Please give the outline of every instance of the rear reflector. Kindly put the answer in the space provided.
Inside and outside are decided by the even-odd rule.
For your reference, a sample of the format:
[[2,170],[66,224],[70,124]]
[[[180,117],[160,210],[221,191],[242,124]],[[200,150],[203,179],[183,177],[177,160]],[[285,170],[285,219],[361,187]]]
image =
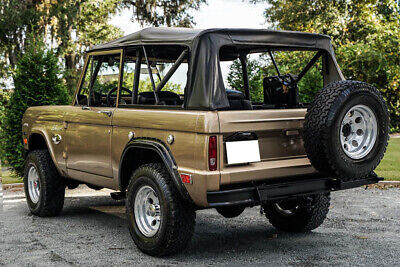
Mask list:
[[180,174],[181,179],[183,183],[192,184],[192,179],[191,175],[187,174]]
[[23,142],[26,146],[28,143],[28,142],[27,138],[25,138],[24,137]]
[[208,159],[209,163],[209,169],[210,171],[214,171],[217,170],[217,140],[216,136],[210,136],[209,139]]

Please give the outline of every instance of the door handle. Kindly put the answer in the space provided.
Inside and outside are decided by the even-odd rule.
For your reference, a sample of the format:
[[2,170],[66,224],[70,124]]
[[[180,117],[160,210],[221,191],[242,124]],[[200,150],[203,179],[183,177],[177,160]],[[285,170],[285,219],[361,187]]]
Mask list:
[[97,113],[102,114],[104,114],[108,116],[109,117],[113,116],[112,115],[112,111],[97,111]]

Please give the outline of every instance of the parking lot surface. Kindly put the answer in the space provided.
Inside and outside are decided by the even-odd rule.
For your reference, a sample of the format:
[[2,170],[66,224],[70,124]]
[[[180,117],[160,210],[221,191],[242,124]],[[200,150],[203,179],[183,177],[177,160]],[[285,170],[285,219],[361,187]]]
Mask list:
[[313,266],[331,265],[352,266],[400,265],[400,189],[371,189],[365,190],[361,188],[332,193],[331,209],[327,219],[323,225],[309,234],[291,234],[279,232],[270,225],[265,217],[260,215],[258,207],[249,208],[239,217],[232,219],[225,219],[214,210],[197,211],[197,223],[195,233],[191,243],[186,251],[180,254],[165,258],[156,258],[145,255],[138,250],[131,239],[125,222],[124,203],[110,199],[108,190],[94,191],[81,186],[79,189],[69,190],[61,216],[54,218],[40,218],[30,215],[22,192],[13,192],[3,191],[3,199],[1,217],[0,264],[21,265],[85,265],[89,266],[122,265],[230,265]]

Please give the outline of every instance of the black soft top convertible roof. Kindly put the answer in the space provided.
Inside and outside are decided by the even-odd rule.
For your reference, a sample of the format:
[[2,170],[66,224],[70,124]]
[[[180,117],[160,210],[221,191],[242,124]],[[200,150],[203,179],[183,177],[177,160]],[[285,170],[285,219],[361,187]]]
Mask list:
[[160,28],[147,28],[102,45],[94,46],[90,51],[115,49],[132,46],[151,45],[180,45],[188,47],[190,51],[188,78],[187,85],[185,89],[185,107],[191,109],[195,108],[200,109],[216,109],[230,107],[226,95],[221,70],[219,64],[219,52],[221,47],[226,46],[231,46],[240,51],[252,52],[263,47],[272,50],[309,50],[324,51],[323,65],[324,73],[324,84],[344,79],[335,59],[330,37],[325,35],[299,32],[269,30],[265,29],[229,29],[223,28],[200,30],[201,29],[179,28]]

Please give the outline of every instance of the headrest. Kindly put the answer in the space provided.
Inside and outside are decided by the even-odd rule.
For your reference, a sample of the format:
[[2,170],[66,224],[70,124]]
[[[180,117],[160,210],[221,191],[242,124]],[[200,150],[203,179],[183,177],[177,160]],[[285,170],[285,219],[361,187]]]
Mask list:
[[228,100],[244,100],[245,98],[244,92],[243,94],[242,92],[235,90],[227,89],[226,92]]
[[[161,91],[157,93],[160,101],[160,104],[173,105],[180,105],[181,103],[180,96],[177,94],[173,92],[167,91]],[[154,104],[155,102],[155,96],[153,91],[148,91],[146,92],[142,92],[138,94],[138,103],[141,104]]]
[[[173,92],[167,91],[159,91],[158,94],[159,98],[180,99],[179,95]],[[146,91],[148,92],[143,92],[139,93],[139,97],[140,96],[147,98],[153,98],[154,100],[154,92],[152,91]]]

